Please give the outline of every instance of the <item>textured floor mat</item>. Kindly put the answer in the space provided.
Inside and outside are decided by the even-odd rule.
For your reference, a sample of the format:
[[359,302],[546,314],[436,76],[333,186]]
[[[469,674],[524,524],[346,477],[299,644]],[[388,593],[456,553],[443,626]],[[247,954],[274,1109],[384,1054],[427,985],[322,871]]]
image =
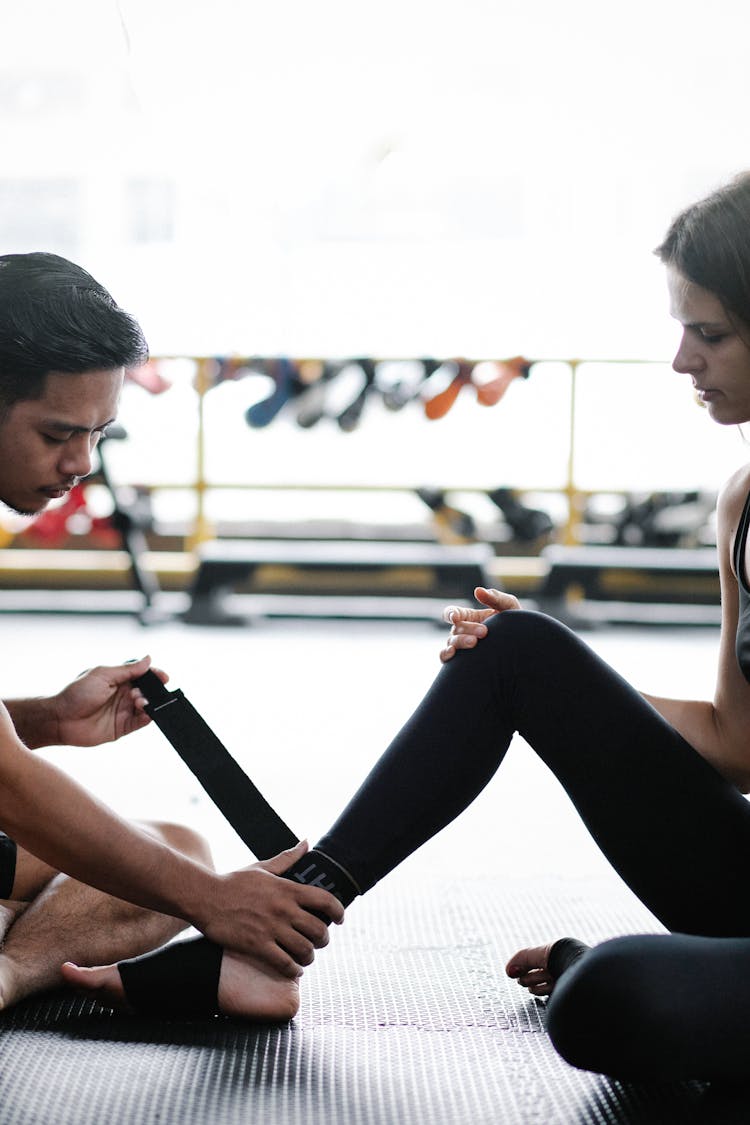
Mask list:
[[345,926],[334,932],[331,946],[305,975],[302,1009],[292,1024],[280,1027],[253,1026],[223,1019],[185,1023],[149,1021],[118,1016],[92,1002],[59,993],[23,1005],[0,1018],[0,1125],[90,1125],[264,1122],[270,1125],[380,1125],[399,1122],[475,1125],[675,1123],[739,1121],[745,1097],[695,1083],[659,1086],[626,1084],[572,1070],[556,1056],[544,1031],[544,1002],[532,1000],[502,973],[503,963],[520,946],[572,932],[591,942],[622,933],[656,928],[646,912],[620,887],[596,881],[515,883],[484,881],[416,886],[400,873],[350,910]]

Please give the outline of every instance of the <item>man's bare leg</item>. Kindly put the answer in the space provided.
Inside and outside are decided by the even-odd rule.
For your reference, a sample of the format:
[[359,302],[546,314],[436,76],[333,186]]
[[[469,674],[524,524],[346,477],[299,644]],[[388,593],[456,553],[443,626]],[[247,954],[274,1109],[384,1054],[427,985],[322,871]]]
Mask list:
[[[106,895],[57,872],[20,848],[12,896],[29,902],[1,903],[11,912],[18,907],[17,917],[4,918],[0,910],[0,933],[4,920],[8,923],[5,939],[0,949],[0,1009],[6,1008],[33,994],[66,983],[60,967],[67,960],[92,964],[135,956],[164,944],[186,926],[182,920],[149,911]],[[147,829],[172,847],[211,867],[212,861],[207,845],[195,832],[176,825],[144,825]]]
[[[260,968],[244,956],[225,950],[222,959],[219,981],[217,1010],[223,1014],[245,1019],[264,1022],[288,1021],[296,1015],[299,1007],[299,979],[292,980]],[[62,974],[66,982],[77,989],[92,993],[105,1004],[125,1011],[129,1009],[117,963],[88,968],[68,963],[62,966]]]
[[[128,1010],[129,1001],[136,1010],[184,1015],[220,1013],[255,1021],[288,1021],[299,1009],[299,981],[268,969],[266,963],[228,951],[204,939],[174,946],[128,965],[107,964],[89,968],[69,963],[62,967],[64,979],[74,987],[96,993],[103,1002]],[[284,873],[285,877],[324,886],[345,906],[355,898],[359,890],[351,875],[335,861],[314,848],[298,857]],[[318,913],[318,926],[326,920]]]

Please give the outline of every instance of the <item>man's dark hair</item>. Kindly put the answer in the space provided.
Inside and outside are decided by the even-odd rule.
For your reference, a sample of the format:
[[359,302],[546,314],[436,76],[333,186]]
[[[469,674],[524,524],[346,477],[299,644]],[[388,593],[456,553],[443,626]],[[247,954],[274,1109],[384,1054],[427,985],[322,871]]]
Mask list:
[[0,255],[0,406],[5,408],[19,401],[37,399],[44,394],[46,377],[50,372],[78,374],[94,370],[138,366],[148,359],[148,348],[140,326],[134,318],[118,306],[107,290],[82,268],[52,253],[35,253]]

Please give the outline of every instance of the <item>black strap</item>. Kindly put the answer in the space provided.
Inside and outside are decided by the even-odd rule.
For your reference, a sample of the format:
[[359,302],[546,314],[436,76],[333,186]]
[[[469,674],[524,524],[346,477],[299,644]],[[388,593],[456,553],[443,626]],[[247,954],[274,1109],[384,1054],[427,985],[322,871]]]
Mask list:
[[201,938],[170,943],[155,951],[118,963],[118,969],[128,1003],[136,1013],[161,1019],[173,1017],[190,1018],[206,1018],[218,1013],[218,995],[223,949],[206,938]]
[[266,859],[294,846],[299,840],[269,804],[200,715],[180,690],[169,691],[153,671],[149,671],[134,681],[147,700],[146,712],[158,726],[243,841],[258,859]]

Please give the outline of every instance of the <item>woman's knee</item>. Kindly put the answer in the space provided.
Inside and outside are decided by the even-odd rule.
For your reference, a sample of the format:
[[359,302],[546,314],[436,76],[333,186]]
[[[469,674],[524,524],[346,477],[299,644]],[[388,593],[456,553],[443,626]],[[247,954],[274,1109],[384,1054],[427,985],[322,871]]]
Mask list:
[[531,610],[513,610],[498,614],[487,621],[488,634],[472,653],[485,650],[502,663],[507,663],[510,670],[520,671],[532,669],[537,673],[559,670],[560,662],[568,660],[573,648],[583,643],[561,622],[545,614]]
[[499,613],[487,620],[488,635],[506,638],[511,637],[520,641],[528,641],[536,643],[540,640],[558,636],[573,636],[568,628],[556,619],[538,611],[519,609]]
[[205,837],[193,829],[185,825],[173,822],[151,821],[144,823],[144,827],[153,835],[163,843],[177,851],[211,867],[213,863],[209,844]]

